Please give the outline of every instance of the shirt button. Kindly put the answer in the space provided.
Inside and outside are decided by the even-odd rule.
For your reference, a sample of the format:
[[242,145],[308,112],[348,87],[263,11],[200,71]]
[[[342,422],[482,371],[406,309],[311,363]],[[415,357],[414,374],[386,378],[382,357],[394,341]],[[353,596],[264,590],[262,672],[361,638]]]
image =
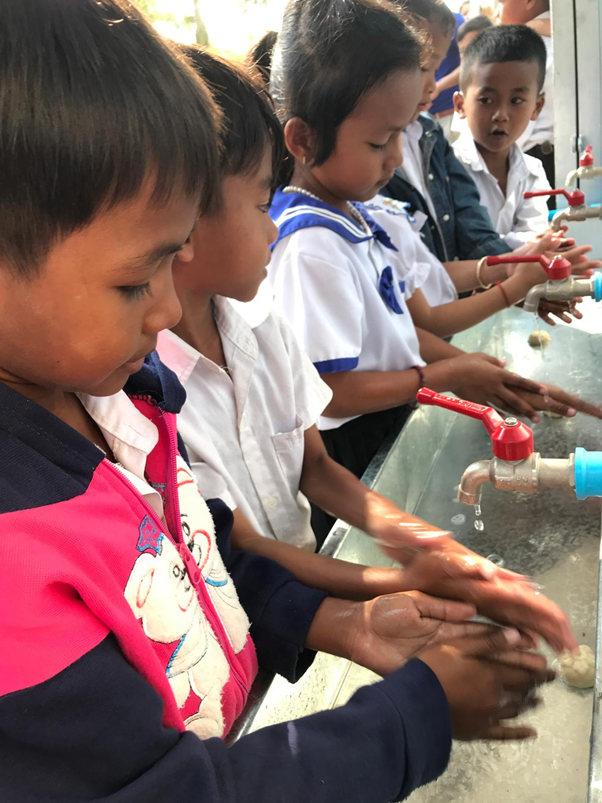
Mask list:
[[268,497],[266,500],[265,505],[267,509],[272,510],[276,508],[278,504],[278,502],[276,498],[272,497]]
[[450,178],[447,174],[445,178],[446,182],[450,183],[448,182],[450,182]]
[[428,174],[428,178],[430,181],[434,180],[434,175],[431,173]]
[[450,216],[449,214],[445,214],[444,216],[443,214],[443,220],[446,222],[450,220]]

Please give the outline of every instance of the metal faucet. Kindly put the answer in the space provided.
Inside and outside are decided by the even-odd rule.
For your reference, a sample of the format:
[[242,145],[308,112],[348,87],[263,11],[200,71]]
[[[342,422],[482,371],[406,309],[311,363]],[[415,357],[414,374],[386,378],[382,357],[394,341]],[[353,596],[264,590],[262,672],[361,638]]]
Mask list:
[[588,145],[581,157],[579,162],[580,166],[579,168],[569,172],[566,177],[565,186],[569,187],[573,185],[577,179],[582,180],[591,179],[602,176],[602,167],[598,167],[594,166],[594,159],[592,151],[592,146]]
[[539,262],[546,272],[548,277],[548,281],[535,286],[530,289],[524,301],[523,307],[526,312],[536,312],[542,299],[565,302],[581,297],[591,297],[598,301],[602,300],[602,271],[595,272],[591,278],[579,278],[571,276],[572,268],[571,263],[561,255],[557,255],[549,260],[544,254],[520,257],[510,256],[492,256],[487,258],[487,265],[510,264],[515,264],[523,262]]
[[550,224],[551,228],[555,231],[559,231],[563,223],[580,222],[593,218],[602,218],[602,207],[591,207],[586,205],[585,200],[585,194],[580,190],[576,190],[569,192],[565,189],[556,189],[552,190],[531,192],[524,192],[524,199],[540,196],[564,195],[568,202],[568,208],[562,209],[556,212],[553,217]]
[[602,496],[602,452],[588,452],[582,448],[576,448],[575,453],[564,459],[546,459],[534,450],[532,430],[514,417],[503,418],[497,411],[490,407],[439,394],[427,388],[421,388],[416,399],[423,404],[442,407],[482,421],[491,437],[494,456],[491,460],[480,460],[470,465],[463,473],[458,492],[458,499],[465,504],[474,505],[479,503],[483,484],[489,482],[496,488],[524,493],[536,493],[545,488],[551,488],[575,494],[579,500],[592,496]]

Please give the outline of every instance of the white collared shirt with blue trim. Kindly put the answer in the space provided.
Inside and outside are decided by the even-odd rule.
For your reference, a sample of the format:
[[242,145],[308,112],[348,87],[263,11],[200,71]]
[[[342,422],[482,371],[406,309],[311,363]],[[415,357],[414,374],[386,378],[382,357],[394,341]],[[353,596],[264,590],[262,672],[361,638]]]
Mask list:
[[[369,232],[337,209],[300,193],[284,193],[277,191],[270,212],[279,230],[279,236],[273,248],[268,274],[274,290],[276,305],[292,327],[320,374],[354,370],[363,372],[407,370],[414,365],[423,365],[416,331],[406,302],[428,277],[430,267],[424,263],[407,263],[387,232],[399,224],[414,238],[404,206],[397,202],[385,213],[382,198],[374,199],[387,223],[387,231],[361,204],[356,204],[369,228]],[[319,421],[320,430],[337,428],[354,417],[334,418],[322,416]]]
[[510,248],[514,249],[533,239],[549,226],[547,197],[524,199],[524,191],[548,191],[550,187],[541,160],[524,153],[515,142],[510,149],[506,194],[503,193],[496,178],[491,174],[482,156],[478,150],[470,130],[466,129],[453,145],[457,157],[469,172],[478,188],[482,205],[486,207],[496,230]]

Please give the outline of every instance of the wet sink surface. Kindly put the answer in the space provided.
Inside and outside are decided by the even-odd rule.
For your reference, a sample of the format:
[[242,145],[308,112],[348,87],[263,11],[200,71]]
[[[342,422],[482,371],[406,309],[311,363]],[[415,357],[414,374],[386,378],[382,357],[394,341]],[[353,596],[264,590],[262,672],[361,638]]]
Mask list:
[[[502,492],[485,485],[481,502],[484,531],[474,530],[474,510],[457,502],[454,493],[463,471],[472,461],[491,457],[491,443],[481,423],[435,408],[421,408],[414,414],[390,452],[373,483],[376,490],[394,499],[401,507],[455,533],[458,539],[482,555],[500,555],[506,567],[532,576],[569,614],[579,641],[595,649],[600,535],[600,503],[596,500],[583,503],[554,491],[530,496]],[[494,803],[499,800],[526,803],[584,803],[587,798],[589,752],[593,691],[570,690],[558,680],[544,690],[544,706],[526,718],[539,730],[539,739],[525,743],[455,744],[449,769],[439,781],[413,793],[412,803]],[[602,372],[596,347],[602,327],[602,312],[590,305],[585,323],[578,328],[559,326],[552,330],[552,343],[544,354],[528,346],[527,337],[535,327],[533,317],[514,308],[454,339],[454,343],[468,351],[483,351],[508,360],[508,367],[538,380],[559,385],[592,401],[602,403]],[[244,729],[252,729],[344,704],[358,687],[376,679],[372,673],[331,656],[319,655],[305,677],[293,687],[278,677]],[[602,450],[602,422],[580,415],[571,420],[544,419],[534,427],[535,447],[544,457],[567,457],[577,446]],[[375,565],[388,565],[387,560],[369,538],[352,528],[326,542],[325,549],[345,559]]]

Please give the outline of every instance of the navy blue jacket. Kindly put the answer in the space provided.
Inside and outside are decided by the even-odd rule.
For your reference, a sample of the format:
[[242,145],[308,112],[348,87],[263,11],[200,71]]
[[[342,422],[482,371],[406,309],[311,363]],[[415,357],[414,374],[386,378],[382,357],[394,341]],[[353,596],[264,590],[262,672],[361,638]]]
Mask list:
[[500,255],[511,250],[495,230],[486,208],[481,205],[479,192],[473,180],[458,159],[447,141],[440,125],[430,115],[422,113],[419,118],[424,130],[420,141],[425,179],[437,214],[437,220],[433,219],[424,196],[405,178],[402,166],[382,191],[384,195],[410,204],[410,213],[420,211],[428,216],[421,232],[425,244],[441,262],[478,259],[487,255]]
[[[451,744],[451,730],[446,699],[437,678],[425,664],[415,659],[383,681],[358,691],[345,707],[264,729],[242,738],[229,748],[220,738],[205,739],[164,725],[164,700],[127,659],[113,632],[89,651],[46,680],[0,696],[0,800],[4,803],[72,803],[89,800],[111,803],[302,803],[382,803],[409,795],[413,789],[437,777],[447,765]],[[46,521],[60,546],[60,503],[83,503],[102,455],[95,446],[47,411],[0,383],[0,529],[4,545],[11,543],[13,515]],[[299,584],[289,572],[268,559],[230,549],[231,513],[220,500],[210,501],[219,549],[252,625],[251,630],[260,664],[294,681],[310,665],[313,655],[304,649],[308,629],[325,594]],[[129,394],[151,395],[166,412],[178,412],[185,396],[175,378],[153,355],[127,388]],[[3,575],[23,576],[24,566],[36,571],[36,555],[20,548],[21,540],[4,551],[20,564],[3,561]],[[23,633],[23,640],[45,637],[45,621],[38,621],[33,632]],[[111,508],[106,509],[106,525],[111,527]],[[8,656],[0,650],[0,671]]]

